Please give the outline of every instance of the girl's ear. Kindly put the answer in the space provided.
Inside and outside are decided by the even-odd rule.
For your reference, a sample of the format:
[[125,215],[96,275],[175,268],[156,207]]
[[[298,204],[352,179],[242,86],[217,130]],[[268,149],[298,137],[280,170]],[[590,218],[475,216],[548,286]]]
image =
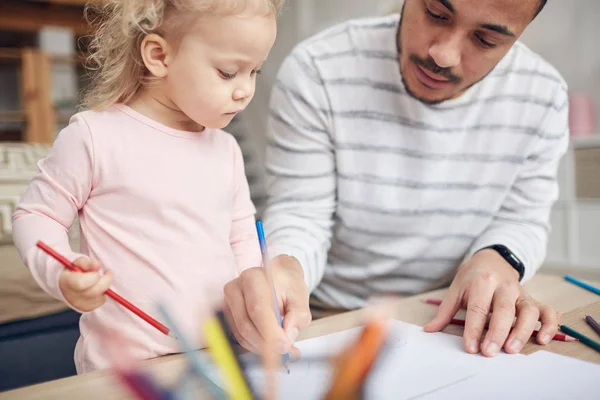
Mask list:
[[146,36],[143,40],[140,47],[141,55],[145,66],[152,75],[158,78],[165,78],[168,74],[168,62],[171,50],[171,49],[167,41],[160,35],[154,33]]

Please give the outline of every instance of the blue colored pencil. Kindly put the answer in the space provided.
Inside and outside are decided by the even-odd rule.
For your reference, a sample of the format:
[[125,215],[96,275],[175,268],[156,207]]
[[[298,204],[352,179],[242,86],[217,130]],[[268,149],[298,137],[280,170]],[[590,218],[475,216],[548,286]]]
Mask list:
[[210,378],[209,373],[207,368],[204,368],[203,364],[208,364],[208,361],[201,360],[201,356],[193,350],[183,333],[178,327],[171,315],[168,311],[164,304],[158,304],[158,312],[162,315],[163,319],[173,333],[177,336],[179,340],[178,342],[188,362],[190,369],[193,373],[195,375],[204,381],[210,393],[218,400],[225,400],[229,397],[226,392]]
[[563,278],[568,281],[572,283],[590,291],[598,295],[600,295],[600,288],[595,287],[591,285],[581,281],[569,275],[567,275]]
[[[261,251],[263,260],[263,264],[266,271],[268,281],[271,288],[273,300],[274,309],[280,326],[283,327],[283,322],[277,299],[277,297],[274,282],[271,271],[269,267],[269,258],[268,254],[266,241],[262,221],[256,221],[256,227]],[[289,358],[289,354],[287,353],[283,356],[284,364],[289,375],[290,371],[288,366]]]

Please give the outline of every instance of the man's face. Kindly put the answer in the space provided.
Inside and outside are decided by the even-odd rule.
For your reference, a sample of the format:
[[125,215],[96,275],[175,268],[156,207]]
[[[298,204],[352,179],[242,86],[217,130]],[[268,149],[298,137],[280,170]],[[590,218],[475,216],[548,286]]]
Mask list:
[[464,91],[487,75],[508,51],[534,17],[541,0],[405,0],[402,16],[399,40],[400,58],[400,65],[405,86],[411,95],[426,103],[433,104],[460,96]]

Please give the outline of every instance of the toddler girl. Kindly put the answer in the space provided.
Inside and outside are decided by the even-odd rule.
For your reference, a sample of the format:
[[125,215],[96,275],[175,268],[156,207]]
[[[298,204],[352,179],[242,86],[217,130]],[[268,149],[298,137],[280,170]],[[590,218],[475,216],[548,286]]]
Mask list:
[[[254,225],[255,210],[250,198],[241,152],[233,137],[221,130],[248,105],[254,94],[256,77],[274,42],[276,34],[276,17],[284,0],[112,0],[94,10],[95,35],[91,42],[93,79],[85,100],[86,111],[76,114],[58,136],[48,156],[39,163],[39,170],[14,213],[14,239],[23,259],[41,288],[83,314],[80,321],[81,334],[74,353],[78,374],[110,366],[100,344],[102,328],[117,329],[132,345],[135,358],[146,359],[179,351],[176,340],[160,332],[126,309],[103,295],[108,286],[156,319],[156,302],[163,301],[198,348],[201,344],[201,310],[210,310],[222,301],[224,284],[237,276],[243,269],[260,265],[261,256]],[[86,271],[82,273],[70,272],[35,246],[40,239]],[[81,255],[71,250],[66,232],[78,215],[81,234]]]

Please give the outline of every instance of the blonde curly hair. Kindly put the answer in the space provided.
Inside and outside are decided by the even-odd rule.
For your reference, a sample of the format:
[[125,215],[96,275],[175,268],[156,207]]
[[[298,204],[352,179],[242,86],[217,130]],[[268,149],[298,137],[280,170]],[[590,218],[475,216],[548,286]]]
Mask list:
[[117,103],[127,103],[136,93],[140,87],[151,84],[155,81],[148,74],[141,55],[140,46],[145,36],[152,33],[164,34],[168,33],[170,37],[175,38],[185,32],[185,28],[190,26],[199,16],[208,14],[229,15],[242,12],[251,6],[258,12],[278,16],[285,0],[107,0],[100,2],[91,2],[86,5],[85,15],[94,32],[89,45],[90,54],[85,64],[90,76],[90,83],[83,96],[82,108],[91,109],[102,109]]

